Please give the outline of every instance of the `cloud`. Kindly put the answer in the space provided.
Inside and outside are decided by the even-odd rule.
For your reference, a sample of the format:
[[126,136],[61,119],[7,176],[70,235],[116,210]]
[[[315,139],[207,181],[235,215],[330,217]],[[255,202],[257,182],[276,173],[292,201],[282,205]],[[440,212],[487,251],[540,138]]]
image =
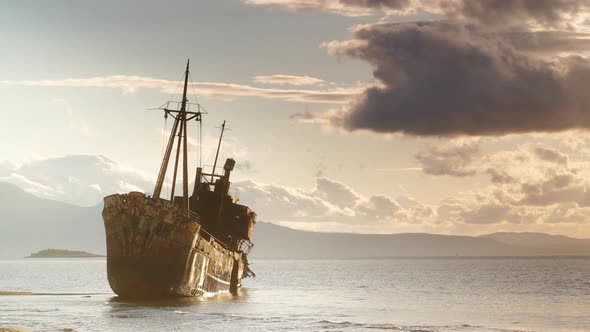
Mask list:
[[316,119],[316,115],[312,112],[308,111],[303,111],[305,112],[300,112],[292,114],[289,117],[290,119],[295,120],[301,122],[305,122],[307,121]]
[[287,220],[298,220],[300,219],[312,221],[324,218],[339,218],[351,214],[352,210],[348,207],[341,207],[341,202],[332,202],[328,198],[336,197],[325,192],[320,188],[315,188],[311,190],[307,190],[296,188],[290,188],[278,185],[256,183],[256,182],[249,180],[233,183],[233,187],[239,190],[240,194],[240,200],[244,203],[254,208],[261,219],[270,221]]
[[[277,99],[294,102],[341,104],[348,103],[354,95],[359,94],[362,90],[361,85],[347,88],[337,87],[326,89],[308,90],[302,89],[289,89],[261,88],[245,85],[227,83],[198,82],[191,85],[199,96],[205,96],[214,98],[227,99],[246,97],[253,97],[269,99]],[[56,87],[97,88],[108,88],[119,89],[125,94],[131,94],[140,89],[157,89],[164,93],[171,94],[175,93],[180,82],[139,76],[115,75],[86,78],[73,78],[50,80],[32,80],[0,81],[0,85],[11,86]]]
[[[427,161],[435,160],[435,171],[428,171],[429,174],[454,176],[487,175],[491,184],[471,194],[473,200],[469,206],[480,206],[476,209],[471,209],[464,214],[465,222],[484,223],[476,220],[487,220],[491,222],[501,217],[512,222],[521,222],[535,210],[537,214],[533,221],[548,215],[547,211],[553,209],[561,209],[564,204],[574,204],[580,208],[590,208],[590,172],[585,163],[570,162],[569,156],[554,147],[524,144],[513,150],[496,152],[487,154],[475,153],[467,153],[468,158],[458,158],[462,162],[457,162],[457,154],[454,149],[447,150],[428,148],[427,153],[423,152],[421,154],[429,155]],[[467,174],[462,169],[468,169],[471,173]],[[477,151],[474,149],[466,151]],[[459,151],[463,151],[460,146]]]
[[314,188],[308,189],[292,188],[276,185],[263,184],[250,181],[237,182],[232,185],[240,191],[240,198],[242,202],[254,208],[261,219],[273,222],[284,222],[330,224],[337,224],[353,226],[360,230],[375,230],[379,226],[385,229],[391,228],[393,224],[405,225],[422,224],[427,224],[432,221],[436,214],[435,209],[411,198],[401,198],[401,204],[394,199],[383,195],[362,196],[344,184],[329,178],[318,177]]
[[[261,6],[291,11],[312,13],[323,12],[348,16],[366,16],[374,14],[375,10],[373,8],[365,6],[357,6],[350,1],[340,0],[244,0],[245,3],[250,5]],[[408,2],[403,0],[402,0],[398,2]]]
[[[252,207],[262,220],[308,229],[327,231],[349,231],[365,233],[419,232],[478,234],[496,230],[554,230],[586,227],[590,213],[590,185],[587,172],[575,167],[573,163],[563,163],[554,150],[548,153],[538,147],[524,146],[514,151],[502,151],[489,158],[489,167],[508,174],[514,181],[493,183],[488,186],[458,193],[436,204],[428,204],[414,198],[403,196],[395,198],[380,194],[362,195],[346,184],[326,177],[319,177],[312,188],[298,188],[257,182],[250,180],[234,182],[233,187],[238,189],[241,202]],[[69,155],[64,157],[32,160],[18,165],[11,163],[0,163],[0,181],[8,181],[38,196],[67,202],[79,205],[94,205],[106,195],[119,192],[152,190],[154,179],[138,171],[120,164],[104,156],[88,155]]]
[[365,88],[361,95],[354,98],[352,105],[332,114],[302,114],[299,119],[309,123],[318,123],[351,131],[366,130],[382,133],[398,133],[423,136],[487,136],[534,132],[555,132],[569,129],[590,127],[590,97],[582,88],[590,83],[590,61],[582,56],[590,56],[590,35],[583,21],[590,13],[590,3],[583,0],[440,0],[333,0],[317,1],[295,0],[246,0],[247,4],[305,12],[326,12],[352,16],[370,15],[380,12],[390,15],[422,14],[434,21],[425,22],[387,23],[393,16],[382,18],[379,23],[358,25],[352,29],[353,39],[327,42],[322,45],[332,55],[357,58],[371,64],[376,84]]
[[268,84],[287,85],[300,86],[309,85],[313,85],[325,83],[324,80],[308,76],[298,76],[277,74],[276,75],[262,76],[254,76],[254,82],[259,83]]
[[375,195],[377,196],[372,196],[366,201],[361,203],[357,208],[359,213],[365,218],[369,220],[387,220],[391,219],[401,210],[401,206],[393,200],[385,196],[381,195]]
[[531,54],[547,57],[549,61],[556,55],[563,54],[579,54],[588,55],[590,48],[590,34],[586,32],[546,30],[548,31],[530,31],[507,31],[501,34],[503,39],[517,50]]
[[318,178],[315,187],[310,189],[295,188],[245,181],[233,184],[240,190],[241,201],[255,209],[261,220],[273,222],[298,228],[319,231],[349,231],[365,233],[375,232],[382,233],[405,231],[429,231],[439,233],[473,232],[482,233],[500,230],[510,230],[523,231],[555,229],[553,224],[561,224],[571,228],[586,225],[590,214],[590,207],[576,202],[577,197],[569,196],[575,200],[564,199],[545,204],[538,204],[520,199],[527,196],[520,188],[525,182],[516,183],[508,188],[494,185],[469,192],[464,192],[448,198],[436,205],[426,204],[415,199],[402,196],[394,199],[383,195],[374,195],[363,197],[344,184],[328,178]]
[[419,152],[415,156],[416,160],[422,165],[421,169],[427,174],[438,175],[450,175],[463,177],[464,176],[474,175],[477,171],[473,167],[473,163],[479,153],[479,146],[477,141],[463,142],[457,144],[450,144],[443,147],[432,145],[428,146],[427,149]]
[[28,192],[41,197],[62,201],[81,206],[91,206],[100,202],[105,195],[131,191],[151,192],[156,179],[132,168],[124,166],[104,156],[98,155],[67,155],[62,157],[30,160],[19,165],[9,163],[10,167],[0,167],[0,181],[13,183]]
[[[571,163],[569,156],[558,148],[540,143],[535,144],[525,143],[517,146],[513,149],[486,153],[481,153],[481,145],[484,140],[478,139],[456,139],[454,140],[440,140],[427,143],[424,148],[415,155],[416,159],[425,173],[433,175],[444,175],[460,177],[479,174],[488,174],[492,183],[507,183],[521,179],[527,181],[537,181],[547,178],[547,173],[554,173],[565,168],[574,172],[580,167],[579,163]],[[560,139],[561,135],[555,138]]]
[[349,208],[353,206],[360,200],[360,196],[356,193],[349,187],[339,182],[326,178],[318,178],[316,182],[316,189],[314,192],[314,194],[337,206],[341,208]]
[[367,88],[350,109],[331,116],[331,125],[351,130],[361,129],[384,133],[400,133],[425,136],[492,135],[533,132],[551,132],[590,127],[590,97],[583,88],[590,83],[590,63],[587,59],[575,56],[556,58],[551,62],[520,52],[500,36],[483,33],[470,26],[449,22],[424,22],[420,23],[389,23],[366,25],[358,28],[354,33],[354,40],[328,43],[323,46],[332,54],[355,57],[369,62],[374,68],[374,77],[383,84]]
[[247,4],[291,11],[313,13],[322,12],[347,16],[364,16],[373,15],[380,12],[390,15],[402,15],[420,13],[430,13],[456,19],[461,19],[488,25],[515,25],[520,26],[524,24],[539,26],[560,27],[569,26],[563,22],[583,22],[590,6],[586,0],[436,0],[242,0]]
[[[462,217],[467,224],[496,224],[505,221],[511,223],[520,223],[524,220],[527,220],[524,216],[518,213],[518,210],[509,205],[495,204],[489,204],[483,205],[473,210],[469,210],[462,213]],[[534,220],[531,217],[529,220]]]
[[241,173],[243,174],[248,173],[252,173],[256,172],[256,168],[254,163],[248,160],[244,160],[237,163],[236,162],[235,169],[237,170]]
[[393,15],[404,15],[425,12],[442,13],[444,8],[450,8],[449,4],[457,1],[451,0],[444,0],[439,2],[439,0],[243,0],[243,2],[250,5],[294,12],[311,13],[327,13],[352,17],[358,17],[374,15],[380,13],[385,13]]
[[0,182],[6,182],[11,183],[21,188],[27,192],[35,195],[41,197],[55,199],[59,195],[64,193],[58,189],[48,186],[38,182],[33,181],[24,176],[17,173],[9,173],[7,174],[0,174]]
[[576,18],[582,19],[590,7],[590,4],[585,0],[514,0],[510,1],[496,0],[456,0],[454,1],[442,1],[444,10],[451,16],[460,16],[488,25],[518,25],[527,24],[535,26],[566,27],[575,22]]
[[534,151],[538,158],[539,158],[545,161],[557,163],[556,164],[566,165],[568,162],[568,156],[556,150],[548,148],[539,147],[534,150]]

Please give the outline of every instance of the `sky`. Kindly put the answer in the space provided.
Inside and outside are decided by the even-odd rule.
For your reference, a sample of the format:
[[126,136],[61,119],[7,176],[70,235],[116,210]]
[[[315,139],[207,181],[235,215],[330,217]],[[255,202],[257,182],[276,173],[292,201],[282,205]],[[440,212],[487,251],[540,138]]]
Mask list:
[[[35,195],[83,206],[97,205],[105,195],[135,190],[152,193],[170,124],[156,108],[169,100],[180,100],[180,84],[187,59],[191,59],[189,102],[199,102],[208,112],[203,121],[203,166],[212,167],[219,127],[225,119],[230,130],[225,134],[220,157],[238,160],[232,183],[242,201],[258,213],[258,219],[301,229],[334,232],[385,233],[413,232],[476,235],[500,231],[540,232],[590,238],[590,94],[586,92],[590,82],[590,4],[579,0],[351,0],[83,1],[4,1],[0,11],[0,39],[3,43],[0,65],[0,86],[2,126],[0,133],[0,181],[10,182]],[[189,128],[192,169],[197,166],[197,125]]]

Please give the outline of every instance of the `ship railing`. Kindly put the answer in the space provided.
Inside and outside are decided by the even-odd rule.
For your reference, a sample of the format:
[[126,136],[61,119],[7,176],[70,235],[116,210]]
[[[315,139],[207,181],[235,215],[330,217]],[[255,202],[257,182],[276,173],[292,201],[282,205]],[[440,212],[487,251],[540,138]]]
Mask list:
[[200,216],[196,213],[192,211],[189,210],[188,213],[189,219],[192,221],[196,222],[200,224]]
[[245,271],[246,278],[247,277],[255,278],[256,276],[256,275],[250,268],[246,268]]
[[[209,240],[213,239],[213,241],[217,243],[222,247],[228,250],[232,249],[227,245],[202,228],[202,224],[201,226],[200,231],[201,232],[201,236],[207,240]],[[192,211],[188,211],[188,215],[190,220],[196,222],[200,224],[200,216],[196,213]]]
[[200,230],[201,234],[202,237],[207,240],[211,241],[211,239],[225,249],[230,250],[231,252],[231,248],[221,241],[214,236],[210,233],[205,230],[206,229],[201,228]]
[[244,254],[248,255],[252,249],[254,245],[250,240],[245,239],[241,239],[240,241],[239,239],[238,247]]
[[[182,102],[180,101],[174,101],[170,100],[172,101],[168,101],[158,108],[154,109],[155,110],[163,110],[168,112],[173,111],[179,112],[180,111],[182,106]],[[185,104],[186,110],[187,112],[196,113],[207,114],[207,113],[203,107],[198,103],[194,103],[186,102]]]

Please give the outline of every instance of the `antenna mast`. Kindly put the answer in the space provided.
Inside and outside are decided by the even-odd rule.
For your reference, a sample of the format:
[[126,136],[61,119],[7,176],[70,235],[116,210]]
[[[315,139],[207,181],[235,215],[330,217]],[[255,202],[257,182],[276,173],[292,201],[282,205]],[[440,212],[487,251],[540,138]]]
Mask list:
[[211,174],[211,183],[213,183],[215,171],[216,166],[220,149],[220,147],[223,135],[225,128],[225,119],[221,127],[221,132],[219,140],[215,158],[213,168],[213,170]]

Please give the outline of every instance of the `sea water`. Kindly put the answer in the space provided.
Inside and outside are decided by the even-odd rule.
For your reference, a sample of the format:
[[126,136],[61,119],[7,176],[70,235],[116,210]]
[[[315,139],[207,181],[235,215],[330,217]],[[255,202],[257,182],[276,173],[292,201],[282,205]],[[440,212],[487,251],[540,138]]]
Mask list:
[[143,302],[123,301],[110,291],[106,275],[106,262],[104,258],[82,259],[25,259],[0,261],[0,292],[31,292],[14,295],[0,295],[0,326],[36,331],[358,331],[392,330],[397,331],[590,331],[590,258],[432,258],[364,260],[258,260],[253,257],[251,266],[258,277],[244,280],[244,287],[237,296],[225,295],[207,299],[189,298]]

